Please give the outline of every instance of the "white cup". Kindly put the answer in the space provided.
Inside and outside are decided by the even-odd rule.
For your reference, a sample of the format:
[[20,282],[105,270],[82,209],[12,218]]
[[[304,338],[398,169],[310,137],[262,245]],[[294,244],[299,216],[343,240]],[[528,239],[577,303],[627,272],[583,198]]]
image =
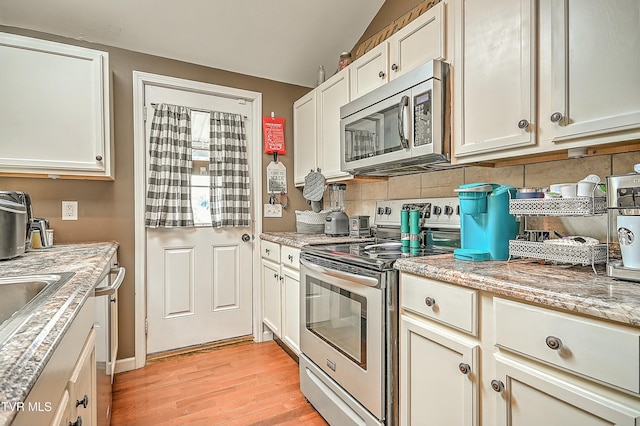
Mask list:
[[625,216],[621,215],[617,217],[617,230],[621,253],[624,267],[635,268],[640,269],[640,216]]
[[577,184],[575,183],[569,183],[567,184],[560,184],[559,187],[562,198],[571,198],[576,197],[577,188]]
[[593,195],[595,187],[596,187],[596,182],[583,180],[577,183],[577,196],[583,197],[585,196],[589,196],[589,197]]

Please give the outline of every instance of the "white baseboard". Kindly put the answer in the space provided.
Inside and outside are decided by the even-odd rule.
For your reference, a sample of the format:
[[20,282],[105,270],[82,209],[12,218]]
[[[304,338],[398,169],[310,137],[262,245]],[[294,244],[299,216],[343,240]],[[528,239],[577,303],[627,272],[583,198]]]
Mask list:
[[117,373],[129,371],[136,369],[135,357],[130,357],[132,358],[120,359],[116,361],[115,373]]
[[262,335],[262,342],[266,341],[273,340],[274,337],[273,332],[267,329],[264,329]]

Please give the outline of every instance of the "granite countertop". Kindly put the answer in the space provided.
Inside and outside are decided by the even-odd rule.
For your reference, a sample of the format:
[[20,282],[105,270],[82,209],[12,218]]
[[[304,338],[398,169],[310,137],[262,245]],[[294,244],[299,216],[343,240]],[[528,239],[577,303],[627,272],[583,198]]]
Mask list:
[[[0,350],[0,402],[23,402],[85,301],[91,294],[103,271],[118,248],[118,242],[102,242],[97,243],[58,245],[48,249],[30,251],[15,259],[0,261],[0,277],[7,277],[16,275],[70,272],[75,273],[50,299],[46,301],[37,314],[30,318]],[[0,425],[9,424],[15,415],[16,410],[0,410]]]
[[452,254],[400,259],[393,266],[401,271],[456,284],[549,307],[555,308],[633,326],[640,327],[640,283],[616,280],[606,276],[603,266],[599,267],[597,276],[591,267],[551,265],[543,264],[536,260],[516,259],[509,261],[496,261],[476,262],[454,259]]
[[324,234],[305,234],[293,232],[265,232],[260,235],[260,239],[293,247],[299,248],[309,244],[338,243],[360,241],[364,242],[374,240],[373,237],[364,238],[366,237],[352,237],[346,236],[342,237],[334,236],[328,236]]

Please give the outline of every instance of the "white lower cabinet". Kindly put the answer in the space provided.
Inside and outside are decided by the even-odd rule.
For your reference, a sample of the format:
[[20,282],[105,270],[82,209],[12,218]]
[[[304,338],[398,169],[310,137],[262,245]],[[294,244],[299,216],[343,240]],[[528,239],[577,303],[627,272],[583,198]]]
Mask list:
[[[402,272],[400,281],[401,309],[400,352],[400,424],[405,425],[504,425],[519,426],[618,425],[639,426],[640,420],[640,328],[580,316],[498,297],[493,294]],[[465,331],[461,324],[477,321],[477,334]],[[467,295],[468,303],[460,303],[461,290],[473,293]]]
[[300,353],[299,344],[299,253],[299,249],[267,241],[261,241],[261,248],[262,258],[261,263],[262,301],[263,322],[275,336],[283,341],[296,355]]
[[441,425],[460,426],[477,424],[479,391],[478,376],[475,371],[478,365],[479,344],[469,339],[464,339],[457,336],[441,327],[433,325],[419,317],[414,318],[404,314],[401,318],[401,365],[400,372],[401,382],[400,393],[401,399],[400,416],[402,425]]

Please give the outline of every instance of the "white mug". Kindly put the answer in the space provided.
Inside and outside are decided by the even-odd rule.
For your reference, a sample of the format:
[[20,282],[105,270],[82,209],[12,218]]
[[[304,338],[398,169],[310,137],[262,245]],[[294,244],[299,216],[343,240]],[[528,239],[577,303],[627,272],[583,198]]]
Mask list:
[[559,189],[562,196],[562,198],[571,198],[576,197],[577,185],[576,183],[571,183],[569,184],[561,184]]
[[621,215],[617,217],[617,232],[622,256],[623,266],[630,268],[636,268],[640,269],[640,216],[625,216]]
[[596,182],[583,180],[577,183],[577,196],[582,197],[588,196],[589,197],[593,195],[595,187],[596,187]]

